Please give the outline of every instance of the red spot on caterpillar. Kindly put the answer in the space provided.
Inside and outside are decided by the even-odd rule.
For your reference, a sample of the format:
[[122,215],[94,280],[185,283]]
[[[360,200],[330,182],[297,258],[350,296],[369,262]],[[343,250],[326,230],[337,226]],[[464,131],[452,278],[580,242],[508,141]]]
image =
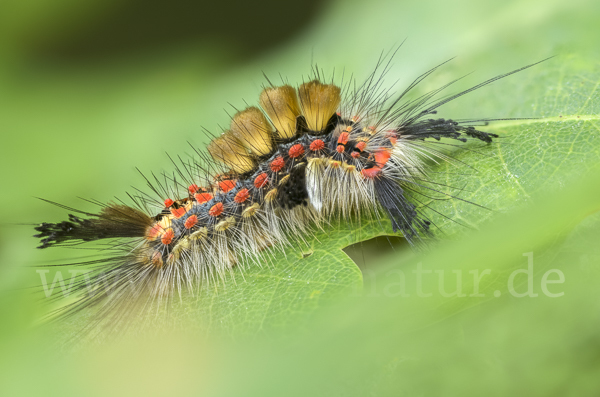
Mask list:
[[224,192],[228,192],[234,188],[236,184],[236,181],[234,180],[225,180],[218,183],[219,189]]
[[368,179],[373,179],[381,172],[381,168],[376,166],[371,168],[361,170],[361,174],[364,175],[362,176]]
[[223,204],[220,202],[218,202],[210,208],[209,213],[210,216],[216,217],[220,215],[223,211]]
[[364,141],[359,141],[355,146],[360,152],[364,151],[367,145],[368,144]]
[[198,185],[194,184],[193,184],[188,187],[188,190],[191,195],[192,194],[196,193],[199,189]]
[[387,133],[386,136],[388,138],[392,145],[396,145],[397,141],[397,134],[395,131],[391,131]]
[[182,217],[187,212],[185,208],[183,207],[181,207],[177,209],[172,209],[170,210],[172,215],[177,219]]
[[171,207],[174,203],[173,199],[167,198],[164,202],[165,207],[167,208]]
[[184,224],[184,226],[186,229],[190,229],[196,225],[198,221],[198,219],[196,215],[191,215],[191,216],[187,218]]
[[349,139],[349,133],[347,132],[342,132],[339,137],[337,143],[343,145],[347,144],[347,143]]
[[351,153],[351,156],[354,158],[359,158],[361,156],[360,152],[354,151]]
[[342,145],[338,145],[336,148],[336,151],[339,153],[343,153],[345,149],[346,148]]
[[296,158],[303,155],[305,150],[302,144],[296,144],[289,148],[289,150],[288,153],[291,158]]
[[311,143],[309,148],[310,148],[311,151],[315,151],[322,150],[325,146],[324,142],[318,138]]
[[268,182],[268,176],[267,174],[263,172],[256,177],[254,181],[254,186],[258,189],[259,189],[265,186]]
[[153,225],[147,233],[147,234],[146,238],[151,241],[156,239],[158,236],[163,230],[162,226],[159,226],[161,225],[157,223]]
[[270,169],[274,172],[278,172],[279,171],[284,167],[285,163],[285,162],[282,156],[279,156],[273,160],[270,165]]
[[162,236],[161,239],[162,244],[167,245],[169,245],[172,241],[174,237],[174,232],[172,228],[168,228]]
[[375,161],[380,168],[384,167],[388,160],[390,159],[391,155],[390,151],[384,148],[381,148],[374,153]]
[[194,195],[195,198],[198,203],[201,204],[205,203],[213,199],[213,195],[209,193],[199,193]]
[[242,203],[247,200],[249,196],[249,192],[248,189],[244,188],[245,189],[242,189],[235,195],[234,200],[237,203]]

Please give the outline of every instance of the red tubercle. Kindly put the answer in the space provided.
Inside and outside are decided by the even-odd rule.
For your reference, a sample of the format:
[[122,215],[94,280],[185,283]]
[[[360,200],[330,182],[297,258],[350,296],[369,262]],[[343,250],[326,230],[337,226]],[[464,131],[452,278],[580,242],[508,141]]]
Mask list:
[[351,154],[351,155],[354,159],[355,157],[355,159],[360,157],[361,156],[360,152],[354,151]]
[[149,229],[145,238],[151,241],[155,240],[161,233],[163,231],[163,227],[160,224],[156,223]]
[[174,203],[174,201],[172,199],[168,198],[164,201],[164,206],[167,208],[171,207]]
[[346,148],[342,145],[338,145],[336,148],[336,151],[339,153],[343,153],[345,149]]
[[174,232],[172,228],[168,228],[165,232],[161,237],[161,240],[162,244],[167,245],[169,245],[172,241],[174,237]]
[[247,200],[249,196],[249,192],[248,189],[244,188],[237,192],[237,193],[234,198],[234,201],[237,203],[242,203]]
[[254,186],[258,189],[263,188],[268,182],[268,175],[264,172],[263,172],[256,177],[254,181]]
[[305,150],[302,144],[296,144],[292,146],[291,146],[288,152],[289,156],[292,158],[296,158],[301,156],[304,154]]
[[364,141],[359,141],[355,146],[360,152],[364,151],[367,145],[368,144]]
[[324,149],[325,145],[323,141],[321,139],[317,139],[310,143],[309,149],[312,151],[318,151]]
[[208,213],[209,213],[210,216],[216,217],[222,214],[224,208],[223,203],[219,202],[218,202],[211,207]]
[[270,169],[274,172],[279,172],[285,165],[285,161],[282,156],[277,156],[270,164]]
[[343,145],[347,144],[347,143],[349,139],[349,133],[347,132],[342,132],[339,137],[337,143]]
[[391,157],[391,153],[388,149],[384,148],[381,148],[374,153],[375,161],[380,168],[383,168],[384,166],[390,158]]
[[381,168],[376,166],[371,168],[361,170],[361,174],[364,175],[362,176],[368,179],[373,179],[381,172]]
[[178,219],[185,215],[187,211],[185,207],[181,207],[177,209],[171,209],[170,211],[173,216]]
[[198,193],[194,195],[194,196],[199,205],[207,202],[213,199],[213,195],[210,193]]
[[184,226],[186,229],[190,229],[195,226],[198,222],[198,219],[196,215],[191,215],[191,216],[187,218],[184,224]]
[[397,141],[397,135],[396,131],[389,131],[386,135],[386,136],[389,140],[392,145],[396,145]]
[[226,193],[235,188],[237,181],[235,180],[223,180],[225,181],[220,181],[218,184],[219,188],[222,192]]
[[193,195],[195,193],[199,190],[199,189],[198,185],[194,184],[193,184],[188,187],[188,189],[189,193]]

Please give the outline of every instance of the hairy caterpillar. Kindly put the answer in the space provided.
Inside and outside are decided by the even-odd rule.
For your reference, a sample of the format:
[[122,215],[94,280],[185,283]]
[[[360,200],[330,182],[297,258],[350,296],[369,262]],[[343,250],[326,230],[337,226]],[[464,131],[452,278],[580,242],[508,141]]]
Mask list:
[[198,160],[182,163],[170,184],[146,180],[156,197],[140,193],[131,197],[133,204],[117,203],[102,204],[99,213],[82,212],[65,206],[72,213],[67,221],[41,224],[35,228],[42,248],[109,239],[108,256],[82,264],[95,265],[92,284],[82,278],[76,285],[80,292],[79,301],[60,310],[60,314],[70,314],[90,306],[97,306],[100,318],[125,319],[131,313],[168,299],[182,289],[225,277],[234,265],[242,267],[266,263],[270,249],[280,249],[306,238],[314,227],[326,227],[330,220],[368,217],[386,220],[413,245],[420,245],[427,239],[432,225],[406,193],[424,185],[427,180],[426,159],[449,160],[446,154],[434,145],[443,138],[464,142],[474,140],[490,143],[497,135],[478,130],[475,126],[487,123],[489,119],[454,120],[432,117],[440,106],[487,84],[535,65],[529,65],[495,77],[456,94],[439,98],[438,94],[457,80],[413,99],[407,99],[407,93],[436,70],[439,65],[422,74],[397,96],[382,83],[391,64],[380,61],[371,76],[357,88],[352,81],[338,85],[324,79],[316,67],[310,79],[297,86],[268,84],[259,97],[259,107],[251,106],[233,116],[228,130],[214,139]]

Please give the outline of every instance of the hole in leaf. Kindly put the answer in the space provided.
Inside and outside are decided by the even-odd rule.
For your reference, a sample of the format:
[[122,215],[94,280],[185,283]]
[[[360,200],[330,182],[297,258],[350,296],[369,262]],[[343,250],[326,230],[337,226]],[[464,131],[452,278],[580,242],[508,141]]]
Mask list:
[[412,251],[409,244],[403,237],[397,236],[380,236],[372,239],[360,242],[349,246],[343,249],[343,250],[355,263],[363,272],[368,269],[372,269],[387,262],[393,255],[401,252],[405,255],[412,255]]

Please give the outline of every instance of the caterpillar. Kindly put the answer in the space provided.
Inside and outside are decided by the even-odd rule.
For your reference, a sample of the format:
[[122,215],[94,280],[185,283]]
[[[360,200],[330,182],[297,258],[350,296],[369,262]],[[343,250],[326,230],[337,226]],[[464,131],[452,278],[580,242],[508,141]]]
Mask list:
[[314,229],[326,227],[334,219],[350,220],[367,217],[387,222],[413,246],[425,245],[431,237],[432,223],[426,217],[414,192],[418,188],[427,189],[427,160],[451,161],[451,157],[435,145],[446,140],[492,142],[498,135],[480,130],[492,119],[455,120],[437,117],[439,107],[468,93],[537,64],[531,64],[495,77],[455,94],[439,97],[440,93],[459,79],[410,100],[407,94],[446,62],[439,64],[422,74],[397,95],[383,82],[392,64],[381,57],[372,74],[359,86],[352,79],[338,85],[315,66],[309,78],[296,87],[287,84],[275,85],[268,79],[256,105],[235,113],[227,130],[214,138],[205,151],[197,151],[198,158],[180,163],[173,178],[167,183],[157,177],[146,178],[151,194],[140,191],[130,196],[131,202],[97,203],[101,208],[95,214],[61,206],[70,212],[67,220],[56,223],[42,223],[35,227],[41,248],[76,245],[100,240],[109,242],[101,258],[82,263],[94,267],[92,280],[81,278],[74,284],[80,295],[76,302],[59,309],[59,316],[68,315],[89,307],[97,307],[99,317],[123,320],[155,302],[167,301],[178,291],[223,279],[235,267],[257,266],[266,263],[270,252],[304,241]]

